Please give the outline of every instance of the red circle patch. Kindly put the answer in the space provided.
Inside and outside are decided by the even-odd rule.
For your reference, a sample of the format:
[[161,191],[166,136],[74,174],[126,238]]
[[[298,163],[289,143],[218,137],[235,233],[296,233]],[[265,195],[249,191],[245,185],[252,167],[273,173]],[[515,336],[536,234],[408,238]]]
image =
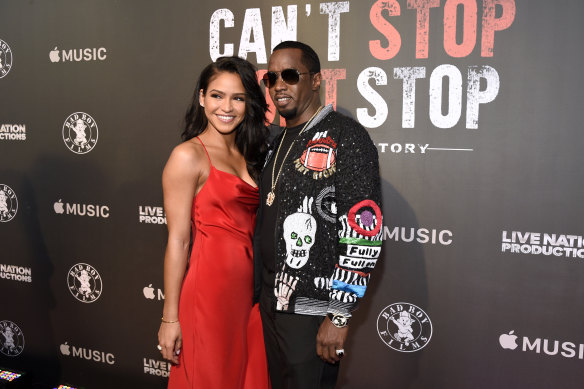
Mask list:
[[[348,214],[348,222],[351,228],[352,228],[358,233],[364,236],[375,236],[380,231],[382,223],[381,224],[382,217],[380,209],[374,201],[366,199],[354,205],[350,210]],[[376,224],[373,230],[368,231],[364,229],[359,226],[356,220],[357,214],[367,210],[363,208],[370,208],[374,211],[376,218]]]

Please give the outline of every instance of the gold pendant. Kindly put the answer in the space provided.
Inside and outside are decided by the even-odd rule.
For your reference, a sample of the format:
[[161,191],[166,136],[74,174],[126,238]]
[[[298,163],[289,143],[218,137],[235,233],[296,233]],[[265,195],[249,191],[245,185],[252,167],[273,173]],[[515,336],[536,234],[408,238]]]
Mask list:
[[271,206],[273,204],[275,197],[275,195],[273,191],[270,191],[267,196],[266,204],[269,206]]

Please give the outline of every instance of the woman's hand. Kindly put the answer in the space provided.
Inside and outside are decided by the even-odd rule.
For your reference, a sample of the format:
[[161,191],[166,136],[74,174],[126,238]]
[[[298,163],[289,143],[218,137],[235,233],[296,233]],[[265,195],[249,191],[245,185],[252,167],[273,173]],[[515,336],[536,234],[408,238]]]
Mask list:
[[179,321],[172,323],[161,323],[161,325],[158,334],[158,338],[159,344],[162,348],[161,353],[164,359],[168,360],[175,364],[179,364],[179,356],[182,345],[182,334]]

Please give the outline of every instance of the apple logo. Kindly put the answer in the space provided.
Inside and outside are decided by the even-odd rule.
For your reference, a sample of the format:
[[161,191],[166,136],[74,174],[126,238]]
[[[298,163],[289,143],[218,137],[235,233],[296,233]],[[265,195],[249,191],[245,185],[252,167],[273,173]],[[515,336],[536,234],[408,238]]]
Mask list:
[[59,214],[63,214],[64,212],[64,207],[62,202],[60,198],[59,201],[54,203],[54,209],[55,213]]
[[50,51],[49,55],[51,62],[58,62],[60,61],[59,52],[57,49],[57,47],[56,47],[51,51]]
[[518,346],[516,342],[517,336],[513,334],[515,330],[511,330],[508,334],[502,334],[499,338],[499,342],[502,348],[507,349],[513,350],[517,348]]
[[70,347],[67,343],[69,342],[65,342],[65,343],[60,345],[60,350],[63,355],[70,355]]
[[143,288],[143,292],[144,296],[148,299],[155,299],[154,288],[152,288],[152,284],[149,284],[149,286]]

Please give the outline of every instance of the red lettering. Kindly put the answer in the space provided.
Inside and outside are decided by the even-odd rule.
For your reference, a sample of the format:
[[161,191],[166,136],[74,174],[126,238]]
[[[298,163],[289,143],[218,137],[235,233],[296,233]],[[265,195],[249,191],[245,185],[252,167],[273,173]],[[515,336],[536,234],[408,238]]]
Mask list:
[[[503,30],[509,27],[513,23],[516,12],[515,0],[483,0],[482,30],[481,43],[481,57],[492,57],[494,50],[494,39],[495,31]],[[496,7],[498,4],[502,9],[501,16],[496,19]]]
[[316,140],[310,140],[307,145],[307,147],[309,147],[318,144],[326,144],[330,146],[332,147],[330,148],[336,149],[337,145],[336,142],[334,142],[330,136],[325,137],[327,138],[320,138]]
[[401,38],[399,32],[382,16],[382,11],[386,10],[390,16],[396,16],[400,15],[400,6],[397,0],[382,1],[378,0],[372,5],[370,12],[370,19],[372,26],[376,29],[387,39],[388,43],[386,47],[383,47],[380,40],[373,40],[369,41],[369,48],[371,53],[374,58],[382,60],[387,60],[393,58],[399,52],[401,45]]
[[407,0],[407,7],[410,9],[417,9],[416,47],[416,58],[428,58],[428,43],[429,21],[429,14],[430,8],[440,7],[440,0]]
[[325,82],[325,105],[332,104],[334,109],[336,110],[337,94],[337,80],[342,80],[346,79],[346,69],[321,69],[322,78]]
[[[476,43],[477,9],[476,0],[448,0],[445,5],[444,10],[444,47],[447,54],[457,58],[464,57],[470,54],[474,48]],[[457,22],[457,9],[462,5],[463,13],[463,31],[462,44],[456,43]]]

